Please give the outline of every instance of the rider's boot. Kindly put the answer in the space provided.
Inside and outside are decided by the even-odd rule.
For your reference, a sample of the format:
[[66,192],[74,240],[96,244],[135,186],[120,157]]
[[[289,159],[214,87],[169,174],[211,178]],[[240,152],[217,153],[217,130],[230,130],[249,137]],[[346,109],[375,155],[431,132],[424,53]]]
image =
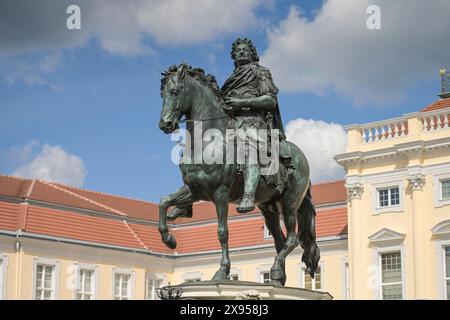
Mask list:
[[251,164],[244,164],[244,193],[241,200],[240,204],[237,208],[237,212],[244,213],[252,211],[255,209],[255,194],[257,186],[260,176],[260,170],[259,165]]

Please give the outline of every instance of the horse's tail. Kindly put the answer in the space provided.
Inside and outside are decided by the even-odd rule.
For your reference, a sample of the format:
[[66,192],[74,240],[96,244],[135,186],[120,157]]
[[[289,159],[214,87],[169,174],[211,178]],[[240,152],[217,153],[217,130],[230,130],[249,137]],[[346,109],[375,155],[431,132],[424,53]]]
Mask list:
[[311,194],[311,182],[309,182],[308,189],[299,209],[297,214],[298,228],[298,235],[301,246],[303,250],[302,261],[306,266],[306,270],[314,279],[314,275],[317,269],[320,258],[320,251],[316,243],[315,220],[316,213]]

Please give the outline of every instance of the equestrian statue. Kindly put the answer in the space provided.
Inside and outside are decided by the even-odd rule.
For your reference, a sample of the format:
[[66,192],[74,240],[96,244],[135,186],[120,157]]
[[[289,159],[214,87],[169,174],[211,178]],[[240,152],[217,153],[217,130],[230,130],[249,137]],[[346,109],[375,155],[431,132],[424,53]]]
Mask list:
[[[215,204],[218,221],[218,237],[223,251],[220,267],[213,276],[213,282],[228,279],[231,266],[228,243],[229,234],[227,220],[229,203],[236,204],[239,214],[253,211],[258,207],[273,238],[277,254],[270,272],[272,284],[284,286],[286,282],[285,259],[299,244],[303,250],[302,257],[307,272],[313,277],[318,267],[320,252],[316,243],[315,222],[316,213],[311,194],[310,169],[306,158],[298,146],[286,140],[277,99],[278,90],[268,69],[260,65],[256,49],[251,40],[238,38],[232,45],[231,55],[235,68],[220,90],[214,76],[205,74],[201,68],[193,68],[185,63],[171,67],[162,74],[161,93],[163,103],[159,125],[160,129],[167,134],[179,129],[179,124],[185,122],[187,135],[194,137],[199,126],[203,132],[214,132],[213,137],[187,142],[180,158],[179,163],[184,185],[172,194],[162,197],[159,209],[159,229],[164,243],[171,249],[176,248],[176,240],[169,230],[166,222],[181,217],[192,217],[192,204],[198,201],[211,201]],[[198,147],[196,143],[202,144],[200,150],[220,150],[213,156],[227,154],[227,161],[198,161]],[[272,156],[269,162],[253,161],[251,156],[256,154],[258,159],[264,154]],[[228,161],[230,152],[232,160],[241,155],[245,161]],[[280,224],[280,213],[287,233],[285,235]],[[231,140],[233,148],[227,148]],[[263,153],[261,145],[265,146]]]

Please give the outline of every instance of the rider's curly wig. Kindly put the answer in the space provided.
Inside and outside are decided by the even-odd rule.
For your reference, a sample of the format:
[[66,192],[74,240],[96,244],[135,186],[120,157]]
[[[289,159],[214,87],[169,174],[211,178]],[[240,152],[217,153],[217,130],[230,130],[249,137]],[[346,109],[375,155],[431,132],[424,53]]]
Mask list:
[[[233,42],[231,52],[231,57],[234,61],[236,57],[236,48],[241,44],[245,44],[249,46],[252,54],[252,60],[253,62],[257,62],[259,61],[259,57],[257,53],[256,47],[254,45],[252,41],[246,38],[242,39],[241,38],[238,38]],[[236,67],[236,62],[235,65]]]

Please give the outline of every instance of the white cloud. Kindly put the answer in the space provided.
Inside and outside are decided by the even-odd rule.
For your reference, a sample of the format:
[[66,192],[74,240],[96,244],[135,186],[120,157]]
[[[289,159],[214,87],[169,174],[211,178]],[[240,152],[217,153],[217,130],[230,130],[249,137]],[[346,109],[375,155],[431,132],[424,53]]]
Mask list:
[[262,20],[257,18],[255,12],[258,7],[269,7],[273,0],[232,0],[228,1],[214,0],[127,0],[83,0],[77,1],[81,11],[81,30],[67,30],[66,25],[66,7],[71,3],[67,1],[41,0],[39,4],[4,0],[0,4],[0,19],[3,23],[0,32],[1,54],[17,54],[26,52],[76,47],[85,44],[90,38],[97,38],[102,48],[110,53],[126,55],[136,55],[154,52],[145,41],[147,37],[160,45],[171,46],[188,45],[210,41],[224,35],[261,27]]
[[345,153],[347,141],[347,136],[345,131],[341,125],[334,123],[328,123],[323,121],[319,121],[302,119],[297,119],[288,122],[286,126],[286,131],[287,139],[300,147],[307,157],[311,172],[311,178],[313,182],[318,182],[332,179],[343,178],[345,173],[342,167],[337,164],[333,158],[336,154]]
[[[307,91],[319,94],[330,88],[352,99],[356,105],[371,103],[382,105],[396,102],[402,99],[407,89],[415,84],[418,80],[438,78],[439,68],[450,64],[450,22],[448,14],[450,10],[450,1],[446,0],[423,1],[422,0],[326,0],[316,16],[311,20],[304,17],[300,9],[292,7],[287,18],[276,27],[268,31],[268,47],[261,59],[262,63],[271,69],[276,82],[280,89],[287,92]],[[369,16],[366,12],[367,7],[373,3],[381,8],[381,30],[369,30],[366,23]]]
[[[33,158],[29,162],[24,164],[12,173],[12,175],[27,178],[43,179],[48,181],[71,185],[75,187],[80,187],[83,185],[86,174],[86,170],[82,159],[75,155],[69,153],[59,146],[51,146],[45,143],[42,147],[40,152]],[[29,155],[29,147],[28,145],[24,147],[23,153],[19,152],[17,153]]]
[[26,57],[22,57],[18,59],[10,58],[6,58],[0,62],[0,72],[7,84],[12,85],[16,84],[18,82],[22,82],[30,87],[38,85],[48,86],[55,91],[60,91],[61,87],[47,80],[45,77],[62,66],[62,54],[58,51],[53,52],[45,53],[36,58]]

